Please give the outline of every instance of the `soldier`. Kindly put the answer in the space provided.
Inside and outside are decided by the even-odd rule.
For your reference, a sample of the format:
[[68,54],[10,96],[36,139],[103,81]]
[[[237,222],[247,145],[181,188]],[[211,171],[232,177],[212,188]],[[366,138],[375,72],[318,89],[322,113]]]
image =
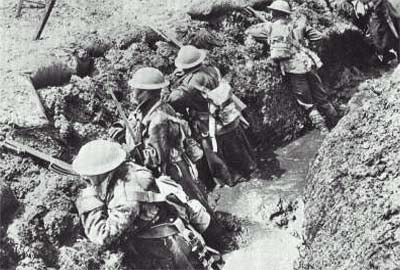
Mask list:
[[[216,67],[204,64],[206,56],[206,52],[195,47],[188,45],[181,48],[175,61],[177,69],[176,74],[182,76],[175,82],[176,88],[172,90],[168,97],[169,103],[179,112],[187,116],[190,125],[195,138],[200,142],[203,148],[205,156],[198,164],[199,172],[204,174],[199,177],[203,180],[209,179],[208,175],[212,176],[219,184],[232,186],[241,181],[248,179],[256,166],[252,150],[243,129],[241,120],[242,118],[240,113],[236,108],[228,92],[229,85],[224,84],[225,89],[217,89],[221,85],[221,76],[219,71]],[[214,183],[207,182],[208,188],[213,188]]]
[[322,63],[316,54],[304,46],[305,38],[311,41],[315,41],[321,38],[319,33],[307,25],[304,17],[294,22],[290,17],[291,12],[289,4],[285,1],[277,0],[272,3],[268,8],[272,11],[273,22],[263,24],[263,27],[255,29],[249,29],[248,32],[251,36],[257,39],[266,37],[270,47],[270,56],[268,60],[272,67],[279,67],[283,75],[287,76],[290,82],[292,91],[298,102],[308,113],[313,124],[324,133],[328,132],[327,122],[321,114],[325,115],[331,126],[336,125],[338,118],[338,114],[335,108],[328,98],[328,95],[323,86],[322,81],[316,71],[322,66]]
[[88,186],[80,192],[76,204],[84,229],[86,236],[93,242],[100,245],[108,246],[119,241],[134,255],[135,263],[141,269],[205,269],[213,263],[212,259],[199,232],[206,230],[210,221],[210,217],[203,206],[196,200],[188,200],[181,187],[169,178],[164,176],[155,179],[150,170],[134,163],[126,161],[126,153],[118,143],[101,140],[96,140],[88,143],[81,148],[73,163],[73,169],[87,181]]
[[382,63],[387,63],[392,59],[396,58],[395,54],[390,51],[392,48],[397,54],[398,60],[400,56],[400,11],[396,10],[394,6],[387,0],[361,0],[372,13],[369,23],[369,31],[371,35],[373,43],[377,51],[377,53]]
[[[190,134],[187,122],[177,116],[173,108],[168,104],[161,100],[161,90],[169,85],[169,82],[164,79],[164,76],[158,69],[148,67],[139,69],[128,83],[132,90],[131,101],[138,106],[129,116],[130,125],[133,129],[133,135],[123,122],[119,122],[114,125],[113,133],[113,137],[120,142],[125,142],[130,151],[135,148],[133,155],[136,161],[142,165],[151,169],[155,176],[168,175],[182,186],[189,197],[197,199],[207,206],[207,201],[205,193],[205,189],[198,180],[196,167],[188,157],[184,148],[185,137]],[[122,137],[117,135],[122,133]]]

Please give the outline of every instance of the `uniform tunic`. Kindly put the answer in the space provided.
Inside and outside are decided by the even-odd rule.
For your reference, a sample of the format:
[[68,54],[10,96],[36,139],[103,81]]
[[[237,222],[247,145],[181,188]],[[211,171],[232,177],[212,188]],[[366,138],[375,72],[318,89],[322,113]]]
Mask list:
[[242,128],[238,119],[221,129],[216,135],[218,150],[217,154],[212,151],[211,140],[209,136],[209,105],[207,100],[195,86],[201,86],[210,89],[215,89],[219,84],[219,72],[215,67],[204,65],[185,75],[180,80],[181,84],[177,88],[172,90],[168,98],[171,105],[179,112],[188,116],[190,125],[197,140],[202,144],[205,155],[205,159],[199,162],[199,171],[203,173],[201,179],[207,183],[208,187],[212,187],[212,183],[208,182],[207,175],[212,176],[221,182],[232,186],[245,178],[248,178],[256,166],[252,149]]
[[[186,240],[179,234],[160,238],[154,238],[149,240],[138,237],[153,226],[167,222],[172,218],[177,219],[176,214],[169,210],[166,203],[154,203],[138,201],[134,192],[158,191],[152,174],[147,168],[128,162],[111,172],[108,176],[99,186],[86,188],[80,194],[76,203],[86,235],[91,241],[100,245],[109,245],[118,240],[127,248],[127,252],[131,251],[138,256],[139,269],[202,269],[190,254],[190,247]],[[188,205],[188,221],[200,232],[204,231],[209,223],[209,215],[197,200],[189,200]]]
[[[195,167],[185,155],[182,144],[183,132],[188,133],[188,127],[186,122],[182,119],[178,118],[175,111],[169,104],[162,102],[157,99],[151,99],[139,105],[137,109],[129,115],[129,120],[136,136],[135,141],[143,143],[140,148],[144,154],[143,165],[152,170],[155,175],[159,175],[163,174],[169,176],[181,185],[190,198],[199,200],[200,202],[208,207],[208,203],[206,197],[205,188],[197,178],[197,172]],[[134,145],[131,135],[126,130],[126,141],[128,145]]]
[[317,73],[317,69],[323,64],[315,53],[303,46],[304,39],[315,41],[321,39],[321,35],[303,22],[298,24],[290,19],[280,19],[273,23],[265,23],[258,27],[247,32],[252,36],[271,43],[271,34],[273,28],[288,27],[292,28],[292,40],[293,44],[290,44],[292,52],[292,56],[287,59],[280,60],[279,64],[288,78],[291,85],[291,89],[297,101],[304,109],[309,111],[314,108],[322,112],[329,120],[332,125],[336,124],[338,116],[337,111],[329,100],[328,95],[324,87],[321,79]]

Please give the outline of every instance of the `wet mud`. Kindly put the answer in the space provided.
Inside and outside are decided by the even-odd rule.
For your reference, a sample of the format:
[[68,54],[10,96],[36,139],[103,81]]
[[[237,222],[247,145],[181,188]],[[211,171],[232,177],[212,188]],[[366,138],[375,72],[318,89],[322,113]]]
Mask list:
[[230,270],[247,268],[256,269],[274,269],[279,270],[294,269],[294,264],[299,257],[298,248],[302,242],[302,227],[304,206],[302,198],[309,166],[313,160],[322,142],[323,138],[317,130],[303,136],[291,143],[274,151],[275,155],[263,156],[262,165],[269,168],[269,175],[264,175],[233,187],[225,187],[212,193],[211,200],[216,201],[216,210],[234,215],[248,222],[242,225],[242,236],[239,243],[240,249],[226,255],[226,269]]
[[[25,9],[21,19],[14,19],[15,2],[7,1],[1,6],[6,15],[2,19],[6,35],[5,45],[9,48],[5,58],[6,65],[0,68],[6,74],[37,71],[40,67],[48,65],[50,55],[56,59],[41,75],[32,76],[50,123],[46,127],[30,129],[19,128],[9,124],[1,126],[0,136],[12,138],[70,163],[81,145],[95,138],[108,138],[107,131],[111,124],[120,117],[107,91],[111,90],[120,99],[125,110],[132,110],[127,81],[138,68],[151,65],[169,74],[174,70],[173,61],[178,49],[164,42],[144,24],[153,23],[166,28],[184,42],[209,50],[209,61],[219,67],[239,97],[249,105],[246,114],[253,128],[250,138],[259,151],[261,174],[248,182],[216,191],[211,195],[220,221],[226,229],[227,269],[236,269],[240,261],[254,262],[254,268],[267,267],[286,270],[298,256],[296,247],[302,238],[299,231],[303,218],[303,205],[300,199],[305,183],[305,174],[321,139],[317,133],[313,132],[294,140],[308,131],[310,126],[306,116],[291,96],[287,84],[277,72],[266,68],[267,47],[262,44],[246,43],[245,29],[257,21],[248,17],[242,8],[246,1],[240,1],[228,7],[222,5],[218,12],[211,12],[200,20],[189,20],[186,13],[189,9],[196,13],[195,0],[184,3],[152,3],[124,1],[119,3],[90,0],[86,6],[74,1],[68,3],[58,2],[42,41],[33,44],[29,38],[40,18],[40,14],[31,9]],[[97,247],[85,239],[74,204],[75,197],[82,184],[79,180],[58,175],[46,169],[44,163],[34,158],[1,149],[0,176],[3,185],[1,191],[10,202],[0,233],[0,268],[21,270],[62,269],[134,269],[134,264],[118,249],[107,251]],[[340,18],[324,16],[324,5],[316,1],[294,1],[295,6],[308,17],[312,25],[325,33],[319,54],[326,64],[322,72],[336,106],[345,103],[354,93],[349,86],[365,76],[368,66],[363,60],[370,56],[368,44],[362,38],[359,31]],[[84,71],[68,62],[78,56],[88,61]],[[260,1],[252,1],[261,11],[263,6]],[[0,89],[5,94],[19,89]],[[283,146],[272,154],[275,145]],[[57,80],[51,81],[55,71]],[[355,40],[355,45],[344,40]],[[333,54],[334,50],[346,53]],[[68,67],[57,65],[60,61]]]

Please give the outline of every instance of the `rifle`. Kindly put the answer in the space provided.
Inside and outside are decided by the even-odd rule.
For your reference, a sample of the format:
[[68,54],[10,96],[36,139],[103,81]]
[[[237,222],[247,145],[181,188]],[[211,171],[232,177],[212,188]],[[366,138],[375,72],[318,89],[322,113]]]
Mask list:
[[49,164],[48,168],[52,171],[57,173],[61,175],[66,175],[79,176],[72,168],[71,164],[55,158],[49,155],[35,149],[31,147],[17,142],[12,140],[6,139],[0,143],[0,148],[3,147],[10,150],[14,151],[18,154],[28,154],[41,160],[45,161]]
[[131,150],[131,151],[136,150],[137,152],[137,158],[141,160],[137,160],[137,162],[143,164],[144,158],[143,160],[142,154],[139,149],[138,146],[139,146],[143,143],[139,142],[135,142],[135,137],[134,132],[126,116],[120,103],[113,92],[110,88],[107,88],[108,93],[110,94],[115,103],[117,107],[117,109],[124,122],[125,125],[132,139],[132,140],[135,144]]
[[387,23],[392,32],[396,39],[399,39],[399,33],[397,31],[392,19],[390,15],[387,18]]
[[152,30],[165,40],[165,41],[174,44],[176,47],[180,48],[184,46],[180,41],[168,35],[164,32],[160,30],[154,26],[149,26]]

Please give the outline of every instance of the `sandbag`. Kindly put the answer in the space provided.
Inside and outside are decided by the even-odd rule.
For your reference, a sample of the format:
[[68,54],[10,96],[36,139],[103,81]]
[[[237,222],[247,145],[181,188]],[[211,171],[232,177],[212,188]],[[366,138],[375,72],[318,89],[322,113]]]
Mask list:
[[24,74],[28,75],[31,79],[33,86],[38,89],[50,86],[60,86],[68,83],[70,79],[73,74],[77,74],[78,65],[79,65],[77,57],[73,55],[71,51],[57,50],[51,53],[44,53],[36,55],[32,55],[25,58],[20,61],[19,65],[24,68],[20,71]]
[[9,124],[25,128],[40,127],[48,124],[48,120],[38,95],[29,78],[21,75],[11,75],[0,80],[0,124]]
[[72,71],[68,66],[63,63],[59,62],[53,62],[48,65],[39,67],[37,70],[32,73],[31,78],[33,86],[37,89],[43,88],[49,86],[60,86],[66,83],[71,79],[72,75]]

